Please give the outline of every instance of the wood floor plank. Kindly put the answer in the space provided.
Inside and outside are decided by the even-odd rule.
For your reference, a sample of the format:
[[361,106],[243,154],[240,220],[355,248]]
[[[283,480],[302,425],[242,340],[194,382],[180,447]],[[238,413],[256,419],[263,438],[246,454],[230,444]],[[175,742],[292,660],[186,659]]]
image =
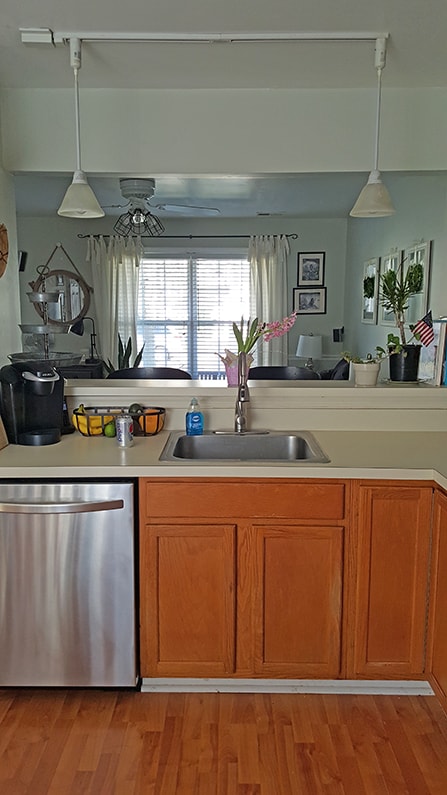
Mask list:
[[[290,792],[299,791],[298,786],[299,786],[298,773],[294,756],[294,744],[293,732],[290,714],[286,708],[285,700],[281,697],[275,700],[275,706],[272,713],[273,723],[274,745],[276,757],[276,762],[281,795],[286,795]],[[280,706],[278,712],[274,711]]]
[[0,795],[206,795],[447,795],[447,717],[434,697],[286,694],[169,694],[122,691],[16,690],[0,690]]
[[343,787],[339,767],[337,750],[334,746],[329,725],[325,724],[314,728],[315,738],[315,753],[314,764],[316,765],[318,776],[322,783],[324,793],[328,788],[335,795],[343,795]]

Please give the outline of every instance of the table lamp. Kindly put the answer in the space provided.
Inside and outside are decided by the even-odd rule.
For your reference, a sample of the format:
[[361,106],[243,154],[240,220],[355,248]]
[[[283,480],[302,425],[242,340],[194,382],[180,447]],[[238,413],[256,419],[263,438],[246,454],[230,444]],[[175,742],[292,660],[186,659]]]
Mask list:
[[321,359],[322,353],[322,336],[310,334],[308,335],[300,335],[296,351],[296,356],[299,358],[305,358],[306,360],[305,367],[313,370],[313,359]]
[[70,325],[69,330],[72,333],[78,336],[82,336],[85,330],[84,325],[84,321],[89,320],[92,324],[92,332],[90,335],[90,345],[89,358],[84,361],[87,363],[94,363],[101,360],[100,359],[96,346],[96,339],[97,335],[93,318],[85,315],[84,317],[76,321]]

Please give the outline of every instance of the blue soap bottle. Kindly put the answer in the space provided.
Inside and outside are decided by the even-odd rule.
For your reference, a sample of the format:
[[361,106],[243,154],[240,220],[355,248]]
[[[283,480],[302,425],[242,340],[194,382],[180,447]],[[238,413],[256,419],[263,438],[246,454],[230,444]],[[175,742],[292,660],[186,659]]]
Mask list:
[[186,416],[186,435],[202,435],[204,430],[204,418],[199,406],[198,400],[196,398],[192,398]]

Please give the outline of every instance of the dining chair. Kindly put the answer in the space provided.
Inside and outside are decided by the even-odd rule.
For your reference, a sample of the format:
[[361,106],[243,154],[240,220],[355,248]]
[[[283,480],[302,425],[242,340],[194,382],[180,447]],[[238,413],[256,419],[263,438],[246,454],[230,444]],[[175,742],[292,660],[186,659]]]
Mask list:
[[349,380],[349,362],[344,359],[340,359],[333,368],[320,372],[320,378],[323,380]]
[[304,367],[286,366],[256,366],[249,369],[248,380],[319,380],[319,374],[309,368]]

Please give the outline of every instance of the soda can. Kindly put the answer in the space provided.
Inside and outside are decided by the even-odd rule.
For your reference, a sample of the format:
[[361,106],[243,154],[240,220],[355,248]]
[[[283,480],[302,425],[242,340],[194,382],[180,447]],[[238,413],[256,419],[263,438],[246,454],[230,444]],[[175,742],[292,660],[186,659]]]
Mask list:
[[133,420],[131,416],[123,414],[116,417],[115,421],[116,429],[116,439],[119,446],[124,448],[132,446],[134,442],[133,439]]

